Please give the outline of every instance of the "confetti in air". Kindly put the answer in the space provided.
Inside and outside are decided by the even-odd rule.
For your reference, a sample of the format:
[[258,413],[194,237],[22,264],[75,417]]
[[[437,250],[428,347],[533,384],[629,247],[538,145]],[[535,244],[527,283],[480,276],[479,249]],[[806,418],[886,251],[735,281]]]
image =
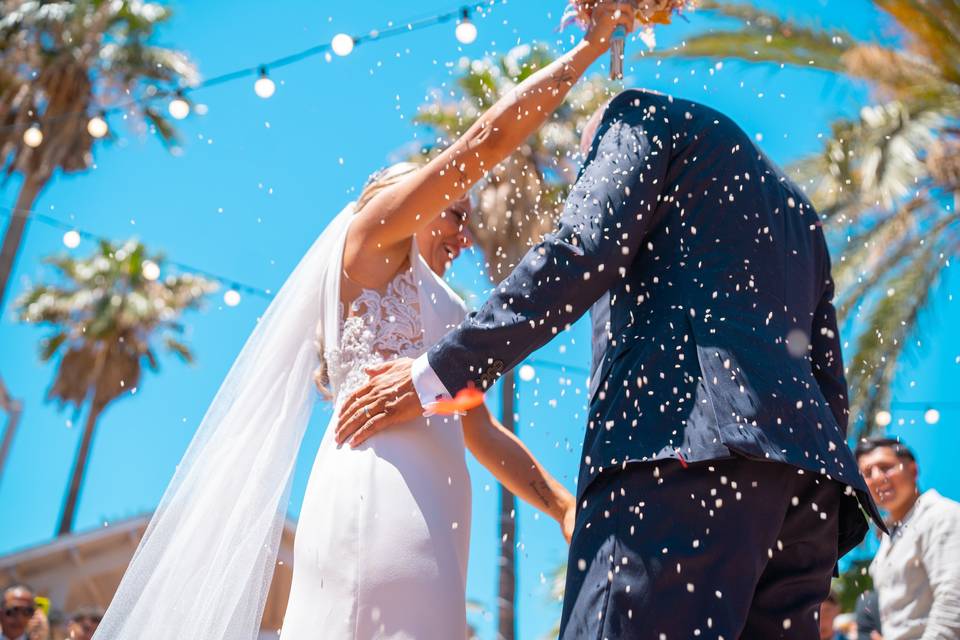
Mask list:
[[[651,51],[656,45],[654,26],[670,24],[674,15],[681,15],[685,11],[692,11],[697,4],[696,0],[641,0],[630,4],[636,5],[636,24],[640,27],[639,38]],[[561,29],[572,24],[577,24],[585,28],[589,21],[592,9],[597,3],[592,0],[569,0],[561,20]],[[622,68],[624,56],[624,33],[614,34],[614,40],[611,47],[611,79],[622,79]]]

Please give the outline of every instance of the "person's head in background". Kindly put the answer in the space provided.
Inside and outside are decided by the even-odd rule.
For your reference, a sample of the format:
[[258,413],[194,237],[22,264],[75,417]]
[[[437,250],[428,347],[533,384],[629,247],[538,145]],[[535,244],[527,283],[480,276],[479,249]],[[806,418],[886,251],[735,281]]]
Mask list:
[[0,630],[5,637],[11,639],[18,639],[25,634],[28,626],[36,611],[33,589],[24,584],[13,584],[5,589],[3,593],[3,607],[0,611]]
[[890,438],[871,438],[860,442],[857,446],[855,453],[859,468],[877,505],[888,512],[893,522],[899,522],[907,515],[919,496],[918,479],[918,468],[915,456],[910,449],[896,439]]
[[841,608],[837,594],[832,589],[826,599],[821,604],[819,612],[819,636],[820,640],[830,640],[835,637],[834,626],[837,617],[841,612]]
[[95,607],[81,607],[71,615],[67,630],[69,640],[91,640],[103,616],[103,610]]
[[[462,250],[469,248],[474,244],[467,225],[473,207],[468,196],[450,204],[438,217],[416,234],[417,248],[431,270],[443,277],[446,270],[459,255]],[[400,162],[379,171],[369,179],[356,203],[356,211],[360,210],[382,190],[400,182],[418,170],[421,166],[410,162]]]

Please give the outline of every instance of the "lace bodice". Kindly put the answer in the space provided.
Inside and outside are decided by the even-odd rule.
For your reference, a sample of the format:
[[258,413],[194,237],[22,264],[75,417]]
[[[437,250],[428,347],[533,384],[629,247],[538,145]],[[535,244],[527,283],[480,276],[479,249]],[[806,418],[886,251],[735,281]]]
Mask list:
[[420,355],[424,348],[423,328],[417,287],[412,269],[407,269],[396,276],[388,285],[383,293],[373,290],[365,289],[350,305],[349,313],[345,312],[344,304],[340,304],[341,331],[339,348],[328,348],[324,353],[331,387],[337,399],[357,389],[366,382],[365,368],[401,357],[415,357]]

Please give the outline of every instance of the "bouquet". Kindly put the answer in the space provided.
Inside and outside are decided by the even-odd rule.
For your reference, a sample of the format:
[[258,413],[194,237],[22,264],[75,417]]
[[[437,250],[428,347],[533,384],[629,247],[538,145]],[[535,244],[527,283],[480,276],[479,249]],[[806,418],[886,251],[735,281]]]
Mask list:
[[[649,47],[653,48],[655,41],[652,27],[657,24],[670,24],[673,15],[693,8],[697,0],[634,0],[629,3],[635,7],[636,14],[635,19],[641,30],[640,37]],[[590,20],[592,8],[597,4],[597,0],[569,0],[563,18],[561,28],[572,23],[578,23],[584,27]],[[611,44],[611,79],[622,79],[623,73],[625,30],[618,28]]]

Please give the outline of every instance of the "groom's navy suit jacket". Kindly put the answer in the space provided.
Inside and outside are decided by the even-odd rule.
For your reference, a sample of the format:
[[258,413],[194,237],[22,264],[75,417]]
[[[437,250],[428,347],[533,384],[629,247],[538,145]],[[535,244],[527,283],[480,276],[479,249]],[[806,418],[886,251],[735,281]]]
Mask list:
[[737,125],[721,113],[697,103],[632,89],[617,96],[608,107],[590,152],[555,231],[537,243],[483,305],[428,353],[430,365],[451,393],[472,384],[485,387],[592,308],[594,352],[589,411],[577,497],[602,473],[634,461],[676,458],[689,462],[739,455],[791,464],[816,474],[824,474],[858,490],[867,509],[876,513],[846,440],[848,400],[835,312],[829,255],[818,215],[804,194],[772,164]]

